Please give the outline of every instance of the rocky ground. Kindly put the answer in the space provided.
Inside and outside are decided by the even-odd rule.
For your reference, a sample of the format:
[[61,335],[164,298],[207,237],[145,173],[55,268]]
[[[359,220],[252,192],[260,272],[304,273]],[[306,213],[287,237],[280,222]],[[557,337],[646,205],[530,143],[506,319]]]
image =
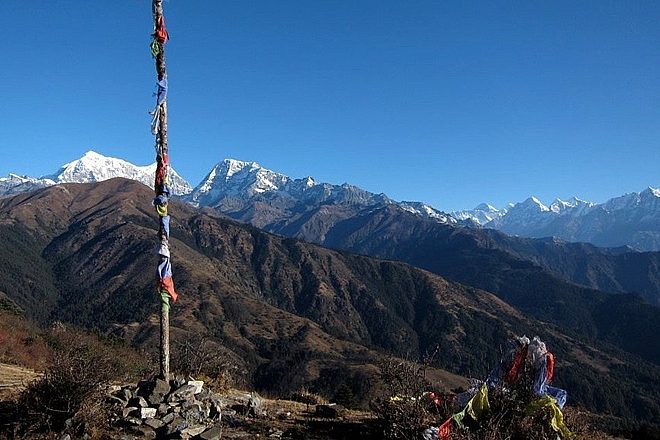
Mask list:
[[255,393],[232,390],[222,393],[214,393],[201,381],[176,379],[169,383],[159,380],[142,382],[136,386],[113,386],[108,391],[108,399],[113,406],[113,416],[111,420],[114,436],[125,440],[134,439],[198,439],[205,440],[262,438],[281,439],[306,439],[315,440],[361,438],[370,438],[375,435],[375,419],[371,413],[348,410],[336,404],[308,403],[266,399]]

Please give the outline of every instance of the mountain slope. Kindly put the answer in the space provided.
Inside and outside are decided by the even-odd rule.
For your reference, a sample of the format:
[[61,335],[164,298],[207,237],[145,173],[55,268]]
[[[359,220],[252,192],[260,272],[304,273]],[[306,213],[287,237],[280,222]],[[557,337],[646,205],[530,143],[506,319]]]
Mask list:
[[[567,334],[555,326],[530,319],[490,293],[458,284],[408,265],[339,252],[277,236],[174,202],[172,238],[175,278],[182,298],[172,309],[173,337],[192,331],[210,332],[239,358],[255,382],[279,391],[303,385],[314,387],[342,381],[355,388],[366,385],[368,369],[387,353],[413,356],[440,345],[439,367],[483,378],[499,355],[499,347],[510,333],[538,334],[551,345],[559,360],[557,375],[559,384],[567,388],[575,400],[597,410],[632,418],[660,415],[660,386],[653,378],[660,374],[659,367],[601,342],[590,343]],[[23,248],[29,259],[23,264],[15,263],[12,274],[0,271],[0,289],[32,316],[61,319],[91,327],[118,332],[135,341],[148,344],[158,335],[157,302],[154,293],[153,254],[155,223],[150,208],[151,192],[145,186],[122,179],[114,179],[98,184],[66,184],[0,200],[0,233],[32,242]],[[10,262],[13,250],[0,241],[0,255]],[[32,292],[48,292],[50,301],[42,302],[30,298]],[[35,291],[34,287],[44,279],[52,280]],[[31,279],[31,283],[14,283],[13,279]],[[651,403],[639,410],[638,400]]]
[[[317,184],[312,178],[294,179],[264,168],[254,162],[244,162],[228,159],[217,165],[188,198],[194,205],[212,207],[237,220],[248,223],[268,231],[342,249],[351,244],[342,243],[339,237],[347,226],[368,218],[377,211],[385,208],[405,220],[407,227],[416,228],[405,214],[413,213],[420,223],[419,231],[427,231],[425,218],[437,223],[453,225],[457,222],[447,215],[420,202],[396,202],[382,195],[375,195],[348,185]],[[580,285],[613,293],[638,293],[653,304],[660,305],[660,253],[636,253],[631,249],[609,250],[585,244],[571,244],[558,240],[534,240],[512,237],[487,229],[471,228],[461,233],[470,238],[476,246],[503,251],[515,259],[528,260],[556,276]],[[533,197],[507,211],[499,211],[489,205],[480,205],[478,214],[455,214],[464,222],[482,221],[486,218],[502,220],[505,213],[509,224],[538,224],[538,215],[561,216],[569,212],[582,212],[591,209],[592,204],[574,198],[567,201],[556,200],[549,208]],[[387,258],[402,259],[396,251],[384,255],[347,247],[353,250]],[[429,264],[420,261],[421,267],[429,268]],[[426,240],[420,233],[414,239]],[[400,238],[392,236],[393,244]],[[330,232],[334,237],[328,242]],[[471,282],[466,278],[462,282]]]

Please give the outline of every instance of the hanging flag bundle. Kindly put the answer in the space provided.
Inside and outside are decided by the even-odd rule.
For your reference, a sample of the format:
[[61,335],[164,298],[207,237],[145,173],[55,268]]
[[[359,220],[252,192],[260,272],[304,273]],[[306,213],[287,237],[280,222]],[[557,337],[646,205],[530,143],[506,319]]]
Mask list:
[[573,435],[564,423],[562,410],[566,402],[567,395],[566,391],[549,385],[554,375],[554,355],[548,351],[545,344],[537,337],[530,341],[525,336],[509,340],[509,348],[501,360],[491,372],[488,378],[484,381],[477,381],[470,390],[458,395],[457,401],[463,409],[448,418],[438,427],[429,428],[425,432],[425,438],[436,440],[450,440],[454,431],[462,431],[479,424],[483,416],[491,412],[491,407],[488,394],[498,388],[507,393],[509,388],[520,382],[520,377],[524,375],[529,379],[533,379],[532,386],[534,396],[529,402],[520,402],[526,404],[525,415],[531,415],[543,410],[550,414],[550,426],[557,434],[559,440],[573,439]]
[[160,241],[157,250],[159,261],[157,268],[158,290],[164,307],[169,307],[169,300],[176,301],[178,297],[174,284],[172,273],[171,257],[169,245],[170,239],[170,217],[168,211],[168,204],[170,196],[169,181],[169,159],[167,139],[167,102],[168,82],[165,68],[164,45],[169,38],[162,12],[158,14],[156,2],[154,2],[155,27],[152,35],[153,39],[150,45],[152,54],[156,61],[156,68],[158,76],[155,108],[152,113],[151,130],[156,138],[156,170],[154,182],[154,189],[155,195],[153,202],[159,221],[158,236]]

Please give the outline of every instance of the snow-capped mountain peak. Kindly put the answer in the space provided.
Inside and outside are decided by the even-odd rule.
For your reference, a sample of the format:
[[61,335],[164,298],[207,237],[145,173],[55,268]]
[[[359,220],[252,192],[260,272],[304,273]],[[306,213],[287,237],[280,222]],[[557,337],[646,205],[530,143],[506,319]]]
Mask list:
[[[65,164],[54,174],[42,177],[58,183],[81,183],[98,182],[117,177],[122,177],[138,181],[152,188],[156,169],[156,163],[144,166],[137,166],[122,159],[105,156],[90,150],[80,158]],[[173,194],[178,195],[188,194],[193,188],[170,167],[170,188]]]
[[531,196],[524,201],[514,206],[514,208],[517,206],[534,209],[544,212],[550,211],[550,209],[545,205],[535,196]]
[[641,192],[643,193],[647,193],[652,196],[658,198],[660,198],[660,188],[654,188],[650,186],[645,190]]
[[455,211],[451,213],[452,217],[461,221],[472,221],[482,226],[494,220],[497,220],[506,214],[507,210],[506,208],[499,210],[493,206],[487,203],[481,203],[472,210]]
[[317,207],[324,205],[343,205],[359,207],[378,206],[394,204],[409,212],[441,222],[456,223],[451,216],[423,203],[417,202],[394,202],[385,195],[372,193],[350,184],[344,183],[340,185],[318,182],[311,176],[299,179],[295,179],[263,167],[257,163],[230,159],[225,159],[215,165],[198,186],[193,191],[187,199],[194,205],[215,207],[227,213],[238,212],[256,202],[263,206],[270,206],[266,210],[289,209],[293,206]]
[[[0,178],[0,196],[33,190],[61,183],[83,183],[98,182],[117,177],[122,177],[138,181],[152,188],[155,176],[156,164],[137,166],[124,160],[105,156],[90,150],[80,158],[62,165],[58,171],[52,174],[37,178],[12,174],[5,178]],[[169,172],[171,192],[176,195],[183,195],[191,192],[192,188],[185,180],[178,175],[174,169],[170,168]]]
[[498,212],[498,210],[493,206],[487,203],[482,203],[480,204],[474,208],[474,210],[478,210],[486,212]]

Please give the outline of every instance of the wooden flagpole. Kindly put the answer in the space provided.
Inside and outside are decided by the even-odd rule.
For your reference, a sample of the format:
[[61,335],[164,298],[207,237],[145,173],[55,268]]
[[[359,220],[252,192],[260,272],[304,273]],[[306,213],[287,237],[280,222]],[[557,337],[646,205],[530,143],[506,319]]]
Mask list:
[[[170,355],[169,332],[169,300],[159,288],[161,299],[160,334],[160,375],[163,380],[169,382],[170,376]],[[156,144],[157,154],[157,160],[162,160],[163,156],[167,157],[168,153],[167,134],[167,101],[166,99],[155,108],[159,115],[159,120],[157,123]],[[157,51],[152,51],[155,56],[155,62],[158,80],[160,82],[166,78],[165,49],[164,41],[160,42],[155,34],[153,44],[157,45]],[[162,0],[152,0],[152,9],[155,33],[164,21]]]

